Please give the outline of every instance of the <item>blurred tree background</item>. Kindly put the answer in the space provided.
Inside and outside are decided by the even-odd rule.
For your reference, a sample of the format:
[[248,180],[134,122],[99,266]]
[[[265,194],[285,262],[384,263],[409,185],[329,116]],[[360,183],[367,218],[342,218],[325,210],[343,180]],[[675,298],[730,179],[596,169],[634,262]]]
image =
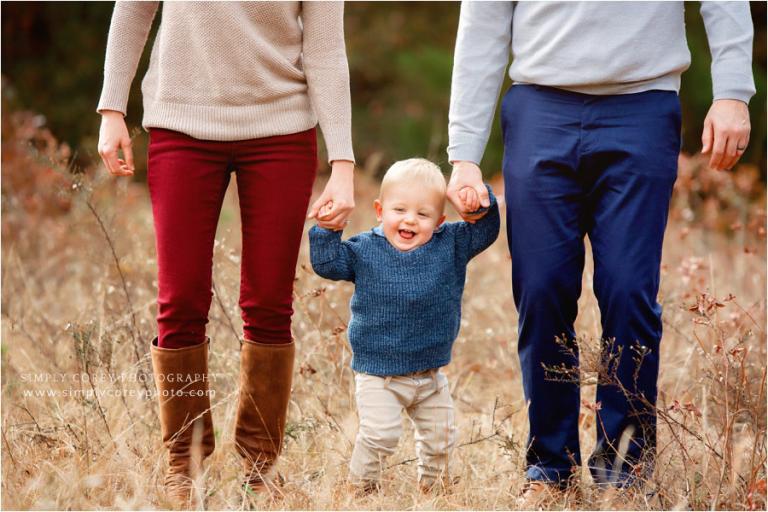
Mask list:
[[[447,119],[453,51],[459,12],[458,2],[351,2],[346,4],[345,29],[352,85],[354,146],[359,164],[377,172],[393,160],[416,155],[426,156],[437,161],[447,170]],[[28,109],[41,114],[39,122],[48,126],[59,139],[68,143],[75,152],[78,165],[89,165],[98,160],[96,148],[100,118],[95,111],[101,89],[104,53],[112,8],[112,2],[2,2],[2,51],[3,107],[7,109]],[[683,76],[681,94],[684,118],[684,151],[695,154],[700,148],[700,130],[711,101],[710,55],[697,1],[685,5],[688,42],[692,55],[692,66]],[[751,102],[752,124],[751,143],[743,160],[758,165],[765,180],[766,128],[766,3],[752,1],[751,8],[755,31],[753,69],[758,92]],[[127,118],[129,128],[140,127],[142,114],[140,84],[147,67],[151,44],[147,43],[132,89]],[[502,147],[497,118],[483,162],[484,172],[492,174],[501,169]],[[144,179],[146,133],[136,130],[137,179]],[[150,35],[152,41],[160,19],[159,12]]]

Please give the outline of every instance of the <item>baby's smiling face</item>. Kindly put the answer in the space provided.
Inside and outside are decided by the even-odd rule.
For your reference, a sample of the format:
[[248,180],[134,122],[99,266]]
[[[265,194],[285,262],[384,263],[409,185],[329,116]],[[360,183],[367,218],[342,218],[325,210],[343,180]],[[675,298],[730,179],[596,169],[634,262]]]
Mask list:
[[385,194],[374,202],[378,221],[382,224],[382,228],[385,236],[391,245],[402,251],[410,251],[427,243],[432,237],[435,230],[445,219],[443,208],[445,200],[445,195],[420,184],[404,181],[393,183],[388,187]]

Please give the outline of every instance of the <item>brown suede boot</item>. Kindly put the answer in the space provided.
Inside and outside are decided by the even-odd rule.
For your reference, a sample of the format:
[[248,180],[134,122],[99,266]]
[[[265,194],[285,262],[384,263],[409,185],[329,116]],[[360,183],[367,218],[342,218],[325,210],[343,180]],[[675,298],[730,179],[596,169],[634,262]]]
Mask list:
[[158,348],[156,336],[152,341],[150,350],[159,403],[161,431],[164,445],[168,451],[168,469],[163,482],[167,496],[178,508],[190,508],[195,500],[194,479],[202,472],[202,461],[214,451],[215,441],[210,410],[208,363],[208,347],[210,339],[198,345],[179,349]]
[[241,345],[240,378],[240,395],[236,420],[235,437],[236,448],[243,458],[245,474],[244,484],[257,492],[274,486],[272,470],[282,447],[286,421],[287,408],[291,390],[295,345],[293,341],[286,344],[264,344],[245,339]]

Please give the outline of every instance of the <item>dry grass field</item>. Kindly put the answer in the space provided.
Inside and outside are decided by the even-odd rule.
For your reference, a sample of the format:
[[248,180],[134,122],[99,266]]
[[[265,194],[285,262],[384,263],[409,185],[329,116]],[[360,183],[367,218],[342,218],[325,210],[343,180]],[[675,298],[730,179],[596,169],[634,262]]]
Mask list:
[[[101,167],[75,175],[65,172],[69,155],[29,113],[3,114],[2,177],[2,509],[166,509],[159,490],[165,465],[155,401],[147,396],[153,389],[148,351],[155,329],[156,266],[152,220],[146,185],[111,179]],[[215,247],[215,294],[210,316],[213,416],[218,448],[206,462],[207,509],[513,509],[522,480],[527,424],[516,349],[517,317],[511,294],[510,264],[504,235],[469,266],[461,329],[447,373],[458,413],[459,437],[451,468],[458,481],[443,493],[422,494],[415,485],[414,444],[410,428],[386,471],[381,492],[357,499],[344,482],[356,428],[350,353],[344,332],[352,286],[323,280],[311,272],[305,236],[295,282],[294,334],[297,341],[297,358],[286,443],[279,469],[285,480],[281,496],[246,497],[239,487],[240,462],[233,445],[233,423],[237,402],[238,338],[241,327],[238,306],[240,251],[239,215],[233,183],[225,201]],[[657,468],[645,494],[628,498],[623,509],[766,509],[766,284],[765,192],[756,169],[744,165],[734,174],[711,172],[697,158],[682,157],[664,253],[660,299],[664,309]],[[599,313],[591,286],[591,263],[588,259],[577,325],[585,361],[594,355],[599,343]],[[370,228],[375,221],[371,204],[377,192],[370,163],[357,178],[357,206],[345,236]],[[581,453],[589,455],[595,436],[594,368],[584,364]],[[574,494],[547,504],[552,509],[593,509],[601,506],[585,469],[580,483],[581,499]],[[318,177],[318,192],[326,177]]]

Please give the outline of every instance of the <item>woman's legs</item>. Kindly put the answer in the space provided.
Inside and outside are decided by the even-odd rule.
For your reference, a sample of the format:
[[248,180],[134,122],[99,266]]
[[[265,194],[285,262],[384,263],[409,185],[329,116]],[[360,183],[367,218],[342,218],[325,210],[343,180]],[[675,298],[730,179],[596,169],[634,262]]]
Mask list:
[[150,136],[148,171],[148,182],[154,217],[158,263],[158,346],[162,348],[181,348],[202,343],[205,339],[205,328],[212,297],[212,262],[215,234],[224,195],[229,181],[232,143],[199,140],[175,131],[152,128]]
[[[241,304],[246,340],[241,348],[240,395],[236,423],[236,445],[245,462],[246,482],[253,487],[261,485],[280,452],[291,385],[294,353],[290,327],[293,283],[304,221],[316,171],[316,130],[312,129],[295,134],[232,142],[202,141],[171,130],[153,129],[150,140],[148,181],[155,223],[158,260],[158,342],[151,347],[156,375],[164,373],[163,368],[177,362],[188,350],[167,350],[202,346],[211,302],[213,244],[222,203],[232,169],[236,169],[243,229]],[[190,411],[191,401],[160,400],[164,437],[190,431],[182,420]],[[179,447],[170,450],[169,468],[182,459],[188,460],[188,442]],[[175,492],[179,497],[189,490],[188,478]],[[204,428],[203,437],[211,437],[209,454],[213,449],[212,428]],[[205,396],[205,416],[210,427],[209,400]],[[188,464],[177,473],[186,478]],[[198,362],[201,366],[207,359],[207,353]],[[173,484],[180,479],[167,479]]]
[[154,217],[158,263],[158,337],[153,340],[150,350],[158,394],[159,415],[163,440],[168,454],[168,467],[164,482],[166,494],[180,508],[189,508],[195,499],[194,478],[201,473],[203,459],[210,455],[215,447],[208,383],[208,344],[204,333],[211,300],[211,276],[213,243],[222,200],[228,183],[230,154],[226,143],[199,140],[171,130],[152,129],[150,137],[148,181]]
[[292,295],[296,264],[308,205],[316,170],[316,131],[312,129],[301,133],[236,142],[234,165],[236,169],[242,221],[243,239],[240,300],[245,338],[241,346],[240,391],[235,430],[235,445],[243,458],[245,484],[256,490],[270,485],[274,464],[281,450],[292,379],[295,348],[291,334]]
[[303,132],[238,142],[234,163],[236,172],[242,223],[242,253],[240,303],[246,338],[259,343],[287,343],[291,341],[292,292],[299,249],[317,164],[316,132],[314,128]]
[[152,128],[150,141],[148,182],[154,215],[158,261],[158,315],[159,347],[179,348],[203,343],[212,296],[211,285],[213,246],[223,198],[229,182],[231,170],[236,169],[243,235],[240,302],[246,338],[263,343],[286,343],[291,341],[292,289],[302,232],[316,170],[316,130],[312,129],[300,133],[233,142],[202,141],[174,131]]

